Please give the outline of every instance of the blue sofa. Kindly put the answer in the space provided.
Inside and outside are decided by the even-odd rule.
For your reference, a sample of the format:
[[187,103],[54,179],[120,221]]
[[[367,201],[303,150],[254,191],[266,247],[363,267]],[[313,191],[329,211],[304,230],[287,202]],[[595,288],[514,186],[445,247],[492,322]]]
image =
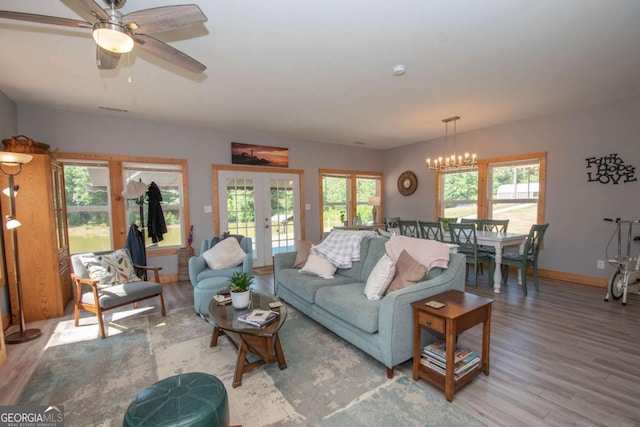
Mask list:
[[[379,259],[385,254],[385,243],[389,240],[384,237],[362,239],[360,261],[354,262],[350,269],[338,269],[333,279],[327,279],[301,273],[293,266],[296,256],[295,252],[282,253],[274,255],[274,284],[276,295],[303,313],[384,364],[387,369],[387,376],[392,379],[394,367],[413,357],[413,323],[411,303],[451,289],[464,291],[466,262],[463,254],[451,253],[447,269],[433,268],[424,280],[414,285],[391,292],[379,300],[368,300],[364,294],[366,280]],[[422,338],[423,346],[440,338],[423,330]]]
[[[236,266],[223,269],[213,270],[208,267],[202,255],[206,251],[211,248],[212,239],[207,239],[202,242],[200,251],[198,256],[191,257],[189,260],[189,273],[190,281],[194,289],[194,307],[197,314],[208,316],[208,310],[209,304],[213,296],[217,294],[219,290],[229,285],[229,280],[235,271],[246,272],[252,275],[253,265],[252,242],[251,238],[244,237],[239,241],[240,245],[246,254],[242,263]],[[230,238],[236,238],[232,236]]]

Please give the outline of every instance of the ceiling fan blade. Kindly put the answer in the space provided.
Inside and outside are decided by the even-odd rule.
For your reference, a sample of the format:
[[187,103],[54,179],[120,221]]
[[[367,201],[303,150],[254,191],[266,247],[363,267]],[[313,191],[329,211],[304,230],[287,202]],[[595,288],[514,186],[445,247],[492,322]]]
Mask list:
[[34,14],[6,11],[0,11],[0,18],[3,18],[16,20],[33,22],[47,24],[65,26],[77,28],[92,28],[92,24],[88,22],[77,20]]
[[170,63],[195,73],[201,73],[206,70],[206,66],[189,56],[165,43],[145,34],[134,34],[133,38],[134,38],[137,47],[153,55]]
[[100,47],[96,45],[96,60],[98,69],[104,70],[108,70],[115,69],[118,63],[121,54],[119,53],[111,52]]
[[132,31],[142,33],[151,33],[167,31],[186,27],[206,22],[207,18],[198,6],[194,4],[188,5],[178,5],[161,7],[146,9],[130,13],[122,17],[123,21]]
[[106,11],[98,5],[95,1],[91,0],[63,0],[63,3],[65,3],[72,9],[81,16],[91,16],[98,19],[102,21],[108,21],[110,18]]

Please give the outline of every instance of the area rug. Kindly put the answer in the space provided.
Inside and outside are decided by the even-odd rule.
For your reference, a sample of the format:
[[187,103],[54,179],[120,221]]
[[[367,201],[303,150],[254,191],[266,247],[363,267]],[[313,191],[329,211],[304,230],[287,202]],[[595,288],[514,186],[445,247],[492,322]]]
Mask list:
[[109,337],[103,340],[96,338],[97,326],[91,325],[74,328],[72,320],[60,322],[20,399],[18,405],[64,405],[65,426],[119,426],[129,404],[139,392],[160,379],[184,372],[203,372],[215,375],[225,384],[229,398],[231,423],[247,427],[276,426],[478,426],[482,425],[460,409],[447,402],[442,392],[422,381],[412,381],[409,368],[397,369],[393,379],[386,379],[384,366],[292,308],[280,332],[280,336],[288,368],[280,370],[277,363],[263,366],[245,374],[240,388],[231,388],[237,351],[224,339],[220,339],[217,347],[209,348],[212,326],[196,316],[191,308],[175,310],[165,318],[158,314],[130,313],[115,313],[109,324]]

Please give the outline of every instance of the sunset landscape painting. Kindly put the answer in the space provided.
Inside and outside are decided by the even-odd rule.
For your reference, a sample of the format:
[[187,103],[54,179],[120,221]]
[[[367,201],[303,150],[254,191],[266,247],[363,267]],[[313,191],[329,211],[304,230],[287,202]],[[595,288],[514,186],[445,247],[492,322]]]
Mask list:
[[231,142],[232,160],[232,164],[254,165],[278,167],[288,167],[288,149],[286,148]]

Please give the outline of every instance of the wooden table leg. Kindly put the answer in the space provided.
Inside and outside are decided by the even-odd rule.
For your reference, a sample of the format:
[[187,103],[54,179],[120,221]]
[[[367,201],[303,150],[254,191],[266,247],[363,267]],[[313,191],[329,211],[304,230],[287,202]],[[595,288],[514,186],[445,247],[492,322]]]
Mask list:
[[491,316],[491,304],[488,304],[486,311],[486,317],[483,323],[482,353],[483,371],[485,375],[489,375],[490,369],[490,338]]
[[210,347],[215,347],[217,344],[218,338],[221,334],[225,334],[224,333],[219,327],[215,326],[213,331],[210,343]]
[[279,364],[280,369],[282,370],[287,368],[287,366],[284,355],[279,338],[278,334],[276,332],[274,345],[275,353],[276,357]]
[[242,377],[246,361],[246,357],[248,348],[246,343],[243,339],[238,350],[238,354],[237,359],[234,376],[233,385],[232,383],[233,388],[239,387],[242,383]]
[[454,390],[455,353],[456,339],[456,328],[455,319],[447,319],[446,324],[446,363],[445,386],[445,397],[449,402],[453,402]]

